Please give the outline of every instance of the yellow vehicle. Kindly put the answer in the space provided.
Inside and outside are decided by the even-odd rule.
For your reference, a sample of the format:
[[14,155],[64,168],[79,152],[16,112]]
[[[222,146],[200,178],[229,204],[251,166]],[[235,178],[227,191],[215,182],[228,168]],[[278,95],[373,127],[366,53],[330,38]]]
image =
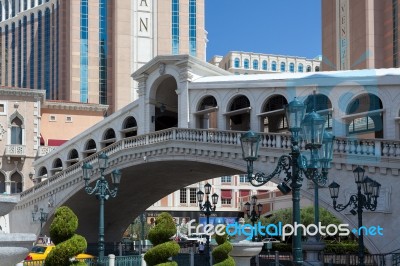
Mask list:
[[[48,245],[42,244],[35,244],[37,245],[33,246],[30,252],[26,258],[25,257],[25,262],[36,260],[45,260],[48,255],[50,251],[56,246],[52,244]],[[81,253],[83,254],[79,254],[74,258],[77,260],[93,259],[95,257],[89,254]],[[28,264],[26,265],[30,265],[32,264]]]

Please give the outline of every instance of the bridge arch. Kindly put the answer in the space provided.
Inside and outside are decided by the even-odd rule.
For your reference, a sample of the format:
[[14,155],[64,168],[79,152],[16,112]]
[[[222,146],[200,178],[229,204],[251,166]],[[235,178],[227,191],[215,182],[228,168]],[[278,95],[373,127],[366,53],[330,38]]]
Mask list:
[[85,142],[82,153],[83,154],[83,158],[85,158],[97,152],[97,145],[95,140],[93,139],[89,139]]
[[53,160],[52,167],[50,171],[51,173],[51,175],[53,175],[63,170],[63,164],[61,159],[59,158],[57,158]]
[[250,115],[251,107],[249,98],[243,94],[239,94],[231,98],[228,102],[227,109],[225,114],[226,118],[226,129],[231,130],[238,130],[245,131],[250,129],[251,127]]
[[205,129],[212,128],[218,128],[218,103],[215,97],[211,95],[205,95],[198,101],[196,111],[194,114],[196,117],[195,119],[197,128]]
[[287,125],[284,109],[285,105],[288,104],[286,97],[280,94],[273,94],[268,97],[261,106],[262,107],[259,118],[260,124],[260,132],[286,132],[288,128]]
[[127,116],[123,121],[121,129],[121,138],[125,138],[135,136],[137,135],[137,122],[136,120],[133,116],[129,115],[131,116]]
[[102,147],[103,148],[108,146],[117,141],[115,130],[112,128],[107,128],[104,132],[100,142]]

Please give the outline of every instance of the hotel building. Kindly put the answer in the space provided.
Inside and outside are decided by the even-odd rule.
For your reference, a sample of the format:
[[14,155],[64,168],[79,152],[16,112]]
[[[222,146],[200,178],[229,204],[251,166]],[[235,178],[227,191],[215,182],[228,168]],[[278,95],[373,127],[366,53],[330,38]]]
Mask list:
[[377,0],[353,1],[347,0],[334,0],[332,1],[321,1],[322,5],[322,50],[323,54],[322,65],[322,71],[357,69],[388,68],[395,67],[399,67],[399,44],[398,40],[399,32],[399,1],[395,0],[387,0],[383,1]]
[[158,54],[188,54],[205,60],[206,34],[204,27],[204,0],[155,0],[121,1],[99,0],[66,1],[54,0],[2,0],[0,4],[0,86],[46,90],[45,99],[109,105],[109,114],[119,109],[137,98],[137,85],[129,75]]

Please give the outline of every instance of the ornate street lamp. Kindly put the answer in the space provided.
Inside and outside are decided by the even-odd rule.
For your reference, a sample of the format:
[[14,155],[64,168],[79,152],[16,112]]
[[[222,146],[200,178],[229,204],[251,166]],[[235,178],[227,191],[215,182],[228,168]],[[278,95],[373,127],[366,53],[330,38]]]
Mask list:
[[[208,182],[204,187],[205,193],[203,193],[200,189],[197,193],[197,199],[199,203],[200,212],[201,211],[202,211],[206,217],[206,224],[209,225],[209,217],[213,211],[214,212],[215,212],[218,201],[219,196],[215,193],[211,195],[212,202],[210,202],[209,197],[209,196],[211,192],[211,186]],[[209,235],[207,235],[206,238],[206,244],[205,248],[206,256],[207,263],[210,263],[210,246]],[[205,204],[202,204],[204,196],[204,194],[206,195],[206,199],[204,203]]]
[[85,189],[86,193],[90,195],[94,194],[99,201],[100,205],[99,218],[99,228],[98,251],[98,260],[100,264],[103,263],[104,255],[104,202],[110,198],[110,196],[114,198],[117,194],[118,188],[122,174],[118,169],[113,170],[111,174],[113,187],[112,189],[109,187],[108,182],[105,178],[104,172],[108,166],[108,157],[105,153],[101,153],[98,157],[98,163],[100,171],[100,178],[96,182],[95,187],[90,187],[89,184],[91,172],[93,168],[89,163],[84,163],[82,167],[83,173],[83,178],[85,182]]
[[39,209],[39,215],[40,213],[39,217],[36,217],[37,211],[32,211],[32,218],[33,222],[38,221],[40,222],[40,227],[42,230],[43,223],[47,221],[48,217],[48,213],[43,211],[45,210],[42,208]]
[[[349,200],[347,204],[337,204],[336,200],[337,200],[339,194],[340,186],[337,182],[332,182],[329,186],[330,194],[333,201],[333,208],[337,211],[341,211],[345,210],[349,206],[353,207],[349,212],[354,215],[358,214],[358,227],[359,231],[358,242],[358,251],[359,265],[364,266],[364,247],[362,227],[363,225],[362,217],[363,209],[375,211],[377,206],[377,199],[379,195],[381,185],[377,182],[368,177],[364,177],[365,170],[358,165],[353,172],[355,178],[355,182],[357,186],[357,194],[351,195]],[[364,193],[361,192],[362,189]]]
[[[247,217],[249,218],[252,223],[253,229],[254,227],[255,222],[257,222],[260,217],[262,210],[263,206],[261,203],[257,204],[257,198],[255,195],[251,197],[251,203],[247,202],[246,201],[245,208]],[[253,243],[254,241],[255,243],[256,239],[255,233],[252,238]]]
[[[296,98],[285,107],[289,130],[291,133],[291,151],[289,155],[283,155],[279,158],[277,167],[271,174],[267,175],[263,173],[253,173],[253,164],[258,158],[258,151],[261,138],[259,134],[250,131],[242,135],[241,140],[243,158],[247,163],[247,176],[250,183],[254,186],[258,187],[264,185],[273,178],[278,176],[283,171],[286,176],[278,187],[282,193],[286,194],[292,191],[293,209],[293,223],[300,224],[300,189],[302,185],[303,175],[308,179],[312,180],[316,185],[324,185],[327,180],[328,168],[330,168],[330,162],[332,159],[333,136],[324,142],[324,131],[325,119],[314,111],[304,116],[306,108],[304,104]],[[301,242],[301,230],[299,227],[292,242],[294,264],[301,265],[303,261]],[[306,150],[309,150],[309,161],[306,156],[301,154],[299,146],[300,133],[301,131]]]

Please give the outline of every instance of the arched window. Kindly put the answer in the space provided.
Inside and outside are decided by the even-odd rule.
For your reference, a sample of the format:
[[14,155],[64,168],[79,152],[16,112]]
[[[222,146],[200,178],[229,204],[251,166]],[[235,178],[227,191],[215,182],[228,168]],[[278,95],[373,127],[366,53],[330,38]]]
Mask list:
[[319,72],[320,70],[319,66],[316,66],[315,68],[315,72]]
[[53,162],[53,163],[52,167],[51,172],[53,175],[58,173],[59,172],[63,170],[63,166],[62,162],[60,158],[56,158]]
[[239,58],[235,58],[234,61],[234,66],[235,68],[239,68],[240,66],[240,59]]
[[358,97],[351,102],[347,110],[347,118],[349,127],[347,132],[351,135],[357,135],[357,137],[370,138],[383,138],[383,106],[381,100],[376,96],[372,94],[366,94]]
[[11,122],[11,144],[18,145],[22,145],[23,133],[23,124],[20,118],[19,117],[15,117]]
[[299,63],[298,68],[298,72],[303,72],[303,64],[301,63]]
[[253,60],[253,68],[254,70],[258,70],[259,66],[258,68],[258,60],[254,59],[256,60]]
[[277,66],[276,61],[272,61],[271,67],[272,71],[276,71],[277,70]]
[[132,137],[137,135],[137,123],[135,118],[131,116],[130,116],[126,118],[123,124],[123,128],[121,131],[123,135],[124,138]]
[[4,193],[6,192],[5,179],[6,181],[5,176],[1,171],[0,174],[0,194]]
[[85,146],[85,150],[83,151],[84,157],[87,157],[95,153],[96,153],[97,150],[95,141],[93,139],[89,139],[91,140],[88,140]]
[[244,67],[245,69],[249,69],[249,59],[244,59]]
[[268,69],[268,65],[266,60],[263,60],[262,63],[262,68],[263,70],[267,70]]
[[38,172],[38,176],[37,174],[36,179],[34,179],[34,183],[39,183],[47,178],[48,175],[46,167],[41,167]]
[[321,115],[325,120],[325,129],[329,129],[328,130],[332,129],[332,106],[331,102],[327,96],[322,94],[314,94],[308,96],[304,103],[306,106],[306,113],[310,113],[310,112],[314,111]]
[[246,131],[250,129],[250,103],[249,99],[245,96],[244,95],[240,95],[233,99],[233,100],[229,107],[229,111],[225,114],[227,117],[227,121],[228,123],[227,128],[230,130],[241,130]]
[[75,149],[73,149],[69,152],[68,157],[68,158],[66,162],[67,163],[67,167],[72,165],[78,162],[79,160],[79,155],[77,150]]
[[309,65],[307,65],[306,72],[311,72],[311,66]]
[[198,127],[203,129],[216,128],[218,127],[217,123],[218,107],[215,97],[211,96],[207,96],[202,100],[197,112],[196,111],[197,125]]
[[294,73],[294,68],[295,70],[294,63],[290,63],[289,66],[289,71],[292,73]]
[[103,147],[106,147],[110,145],[116,141],[116,136],[115,131],[111,128],[109,128],[105,133],[102,141],[101,142],[103,145]]
[[280,70],[281,72],[285,72],[286,70],[286,66],[285,62],[281,62],[280,66]]
[[18,193],[22,192],[22,179],[21,175],[17,172],[14,172],[11,176],[10,180],[11,182],[11,194]]
[[263,115],[261,116],[262,126],[261,130],[264,132],[280,132],[287,131],[288,127],[284,109],[285,105],[288,103],[285,97],[277,95],[270,98],[266,103],[263,108]]

